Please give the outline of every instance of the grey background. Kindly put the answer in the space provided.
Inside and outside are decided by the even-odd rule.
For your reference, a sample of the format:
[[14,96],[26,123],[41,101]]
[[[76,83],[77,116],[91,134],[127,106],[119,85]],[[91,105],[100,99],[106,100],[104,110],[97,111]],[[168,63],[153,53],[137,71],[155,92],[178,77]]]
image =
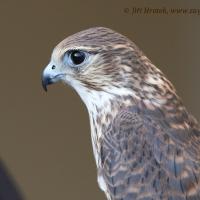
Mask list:
[[125,0],[121,1],[111,0],[103,0],[99,1],[85,0],[30,1],[20,0],[7,1],[1,0],[0,5],[0,67],[0,93],[0,155],[10,172],[14,177],[27,200],[84,199],[105,199],[104,195],[98,188],[96,178],[96,169],[92,153],[90,138],[90,131],[87,111],[77,94],[69,88],[61,84],[52,85],[47,94],[41,89],[41,72],[50,59],[51,52],[54,46],[68,35],[93,26],[105,26],[116,30],[127,36],[135,42],[153,62],[157,66],[163,71],[173,83],[187,108],[199,119],[200,115],[200,94],[199,89],[200,81],[199,76],[200,72],[199,61],[200,42],[199,38],[200,32],[200,15],[132,15],[124,12],[124,8],[148,6],[154,8],[165,6],[169,8],[200,8],[200,2],[191,0],[163,1]]

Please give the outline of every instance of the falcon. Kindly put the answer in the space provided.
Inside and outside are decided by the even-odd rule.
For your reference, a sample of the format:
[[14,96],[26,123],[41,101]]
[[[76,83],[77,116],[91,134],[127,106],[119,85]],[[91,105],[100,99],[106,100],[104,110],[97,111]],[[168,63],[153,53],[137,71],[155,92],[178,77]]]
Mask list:
[[47,85],[60,81],[72,87],[78,94],[87,107],[90,121],[93,150],[97,167],[98,184],[105,193],[108,200],[200,200],[200,127],[196,120],[186,109],[173,86],[161,71],[157,68],[152,63],[136,45],[136,44],[124,36],[108,28],[100,27],[93,27],[75,34],[66,38],[55,47],[52,54],[50,62],[44,70],[42,76],[42,83],[43,87],[47,92]]

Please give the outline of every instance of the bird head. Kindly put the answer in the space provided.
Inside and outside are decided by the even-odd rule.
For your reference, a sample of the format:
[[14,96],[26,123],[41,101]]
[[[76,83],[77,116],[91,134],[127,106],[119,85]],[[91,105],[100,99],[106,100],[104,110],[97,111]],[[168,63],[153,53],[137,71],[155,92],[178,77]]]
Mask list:
[[78,83],[83,86],[91,87],[97,90],[101,90],[105,89],[104,87],[115,83],[115,79],[123,81],[124,75],[119,68],[123,61],[128,60],[125,57],[131,56],[130,53],[131,48],[129,42],[125,37],[107,28],[98,27],[96,28],[91,28],[68,37],[60,43],[54,48],[50,62],[46,68],[43,73],[43,85],[45,90],[47,90],[47,85],[61,80],[73,86],[74,83]]
[[[43,88],[47,91],[47,85],[60,81],[61,81],[73,87],[81,97],[83,101],[87,104],[93,100],[94,103],[107,97],[114,98],[124,95],[134,96],[135,98],[146,99],[152,98],[159,94],[171,86],[160,71],[156,68],[131,40],[124,36],[108,28],[99,27],[95,27],[77,33],[66,38],[55,47],[52,54],[50,62],[44,70],[43,72],[42,79]],[[108,95],[103,95],[104,92]]]

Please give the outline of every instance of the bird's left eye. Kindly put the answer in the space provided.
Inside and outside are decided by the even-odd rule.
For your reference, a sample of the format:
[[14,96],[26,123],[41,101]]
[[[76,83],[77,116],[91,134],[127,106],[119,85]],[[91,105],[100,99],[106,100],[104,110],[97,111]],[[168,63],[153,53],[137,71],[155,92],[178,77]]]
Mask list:
[[78,65],[82,64],[85,60],[86,59],[86,55],[85,52],[78,50],[74,50],[72,51],[71,51],[69,56],[71,60],[71,61],[74,65]]

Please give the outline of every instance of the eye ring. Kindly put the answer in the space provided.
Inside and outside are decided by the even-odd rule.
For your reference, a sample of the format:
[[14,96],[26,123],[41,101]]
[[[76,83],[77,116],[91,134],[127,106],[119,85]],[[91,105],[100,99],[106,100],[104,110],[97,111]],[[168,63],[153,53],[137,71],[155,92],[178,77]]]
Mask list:
[[82,62],[83,64],[86,58],[86,53],[84,51],[78,50],[71,50],[69,54],[70,59],[73,65],[77,66],[82,64]]

